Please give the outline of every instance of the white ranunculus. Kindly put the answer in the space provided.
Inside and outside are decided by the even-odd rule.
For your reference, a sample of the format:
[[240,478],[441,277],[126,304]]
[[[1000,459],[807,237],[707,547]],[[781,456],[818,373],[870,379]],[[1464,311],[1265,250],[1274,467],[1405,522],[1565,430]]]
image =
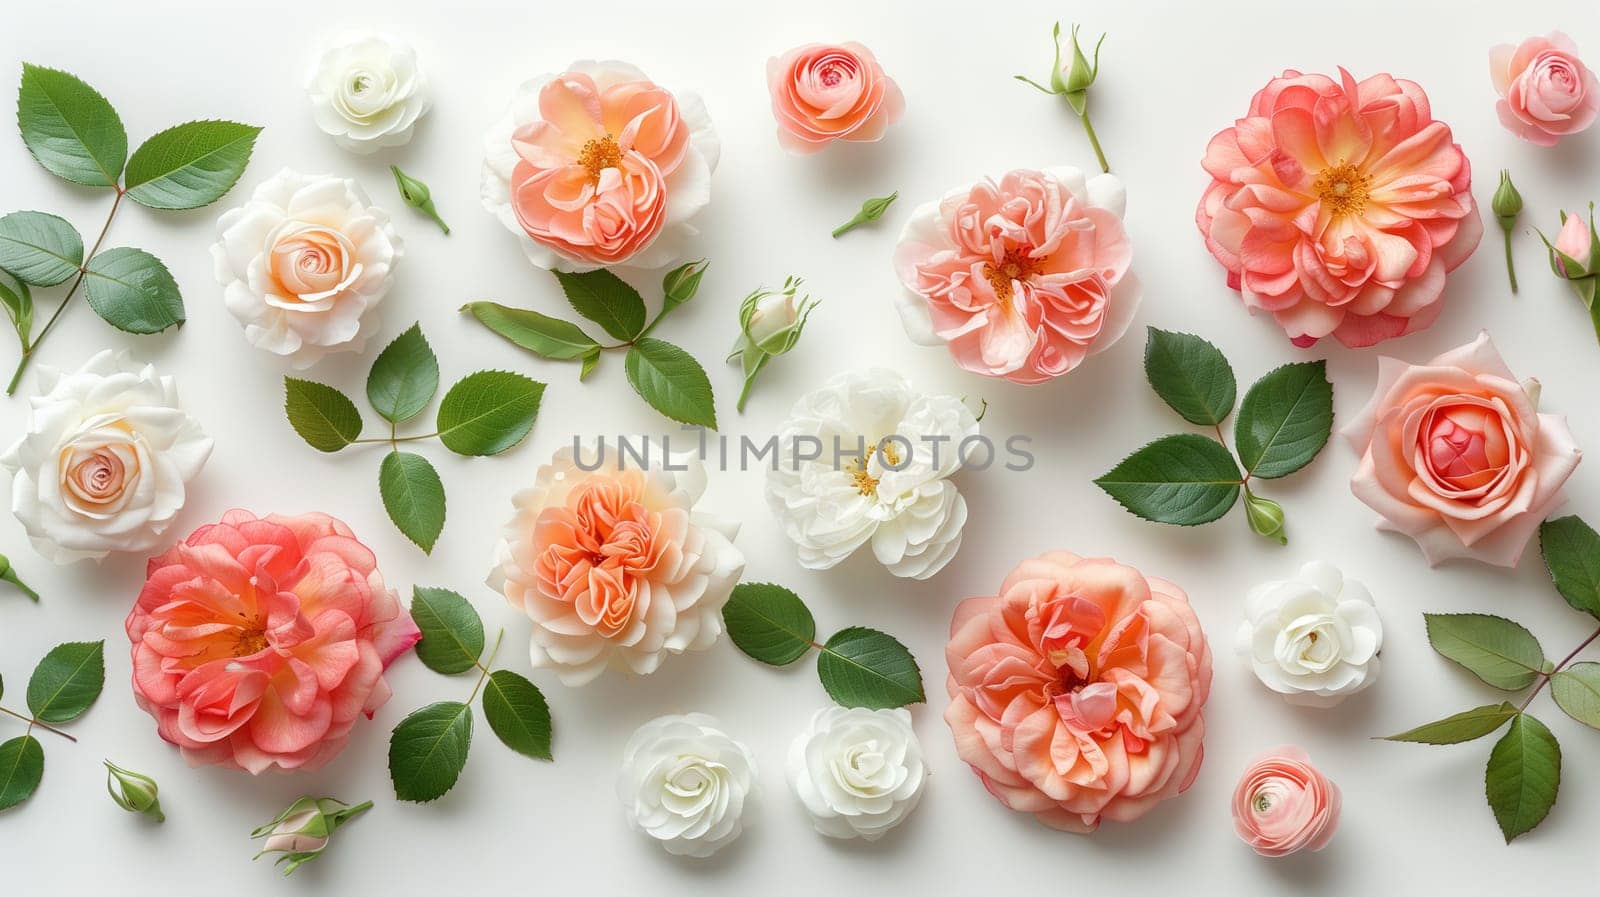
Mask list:
[[792,742],[788,758],[788,780],[819,832],[829,837],[876,840],[900,823],[918,805],[928,773],[909,712],[902,708],[890,709],[844,708],[835,706],[816,711],[807,728]]
[[427,112],[431,104],[428,79],[418,64],[413,47],[387,34],[372,34],[328,48],[314,64],[305,83],[317,126],[345,149],[364,154],[410,142],[418,119]]
[[[902,375],[884,368],[842,373],[798,401],[779,435],[777,463],[766,475],[766,500],[798,549],[800,564],[811,569],[829,569],[869,542],[876,559],[894,575],[919,580],[933,576],[957,554],[967,513],[966,503],[949,478],[963,466],[962,443],[980,432],[975,417],[959,398],[919,394]],[[863,445],[870,456],[864,463],[857,454]]]
[[631,827],[659,841],[669,854],[706,858],[737,838],[742,830],[742,813],[757,784],[756,762],[749,749],[723,732],[717,720],[704,714],[664,715],[641,726],[626,743],[617,788]]
[[1236,647],[1239,656],[1249,661],[1258,679],[1291,703],[1309,706],[1330,707],[1373,683],[1380,669],[1379,651],[1382,645],[1382,625],[1369,592],[1361,583],[1345,579],[1338,569],[1324,562],[1305,563],[1294,579],[1262,583],[1247,596],[1245,619],[1237,632]]
[[149,552],[157,547],[187,498],[186,484],[199,473],[214,446],[197,423],[180,408],[174,379],[157,375],[152,366],[133,363],[126,352],[104,350],[71,374],[44,367],[39,374],[40,395],[31,400],[32,414],[28,429],[0,460],[12,477],[12,509],[41,555],[59,564],[85,559],[100,560],[112,552]]
[[288,359],[296,368],[308,368],[328,352],[361,351],[376,324],[374,311],[393,284],[393,266],[403,253],[403,245],[386,212],[371,205],[365,192],[354,180],[330,176],[309,176],[285,169],[259,186],[245,205],[226,212],[218,221],[219,240],[212,248],[215,276],[224,289],[223,298],[228,309],[244,326],[247,340],[258,347]]

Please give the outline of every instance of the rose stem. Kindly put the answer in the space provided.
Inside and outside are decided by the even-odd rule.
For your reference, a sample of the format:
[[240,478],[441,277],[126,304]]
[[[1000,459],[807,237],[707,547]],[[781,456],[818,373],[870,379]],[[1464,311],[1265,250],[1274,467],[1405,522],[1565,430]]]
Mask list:
[[0,706],[0,713],[4,713],[18,719],[28,723],[30,727],[38,727],[74,742],[78,741],[75,737],[63,731],[38,720],[15,712]]
[[1523,702],[1518,711],[1525,711],[1532,701],[1549,682],[1554,675],[1559,672],[1569,663],[1585,648],[1600,638],[1600,629],[1597,629],[1548,672],[1539,671],[1540,680],[1538,684]]
[[1087,105],[1080,117],[1086,133],[1103,173],[1109,173],[1110,169],[1105,155],[1100,144],[1089,116]]
[[1504,248],[1505,258],[1512,294],[1518,293],[1518,286],[1515,271],[1512,249],[1512,234],[1510,229],[1504,229]]

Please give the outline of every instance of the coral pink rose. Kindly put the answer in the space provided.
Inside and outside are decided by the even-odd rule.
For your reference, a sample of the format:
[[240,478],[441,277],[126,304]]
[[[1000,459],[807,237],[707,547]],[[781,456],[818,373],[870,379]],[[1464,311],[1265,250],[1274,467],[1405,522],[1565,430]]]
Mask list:
[[1501,123],[1519,137],[1542,146],[1554,146],[1562,137],[1583,131],[1592,125],[1600,113],[1600,84],[1595,75],[1578,57],[1575,43],[1562,32],[1553,32],[1545,37],[1532,37],[1515,46],[1503,43],[1490,50],[1490,73],[1495,88],[1501,97],[1496,106]]
[[1131,245],[1121,220],[1126,197],[1120,180],[1108,174],[1088,179],[1076,168],[1063,167],[1040,171],[1015,169],[996,181],[986,179],[918,207],[904,228],[894,258],[897,275],[908,292],[896,302],[904,325],[912,340],[927,345],[947,345],[957,364],[968,371],[1021,383],[1041,383],[1073,370],[1088,356],[1110,347],[1128,328],[1142,295],[1138,280],[1130,273]]
[[[1600,265],[1596,265],[1593,257],[1594,241],[1594,227],[1574,213],[1567,213],[1562,226],[1553,244],[1555,251],[1551,257],[1558,274],[1569,279],[1575,279],[1594,274],[1600,269]],[[1561,258],[1562,254],[1576,263],[1576,266]]]
[[1299,747],[1285,746],[1269,752],[1250,765],[1243,774],[1234,793],[1232,807],[1236,833],[1258,854],[1268,857],[1281,857],[1303,849],[1317,851],[1325,847],[1335,833],[1340,812],[1341,796],[1339,789],[1311,764],[1308,755]]
[[234,509],[149,563],[147,582],[125,624],[132,646],[133,686],[137,703],[156,719],[160,736],[179,747],[190,765],[223,765],[258,773],[275,766],[283,770],[316,769],[340,753],[359,715],[371,716],[391,695],[382,674],[391,662],[417,642],[421,633],[377,570],[375,558],[344,523],[322,514],[258,517]]
[[1537,412],[1537,381],[1521,386],[1485,334],[1420,366],[1380,357],[1377,387],[1369,404],[1343,432],[1362,457],[1351,483],[1353,493],[1380,514],[1379,528],[1403,533],[1416,540],[1431,564],[1464,556],[1499,566],[1514,567],[1540,522],[1565,499],[1561,488],[1579,462],[1581,454],[1563,417]]
[[1127,823],[1188,788],[1201,766],[1204,729],[1202,713],[1212,679],[1211,657],[1202,629],[1182,589],[1107,559],[1086,559],[1060,550],[1023,563],[1006,578],[997,596],[970,598],[957,606],[946,651],[951,702],[945,714],[959,753],[992,793],[1010,809],[1031,813],[1048,826],[1076,832],[1092,832],[1103,818]]
[[871,142],[881,139],[887,128],[902,116],[905,104],[902,93],[893,80],[886,75],[871,51],[856,42],[835,45],[813,44],[798,47],[768,61],[767,72],[773,114],[777,121],[779,143],[787,150],[799,153],[814,153],[836,140]]
[[1469,257],[1482,237],[1482,222],[1471,192],[1470,165],[1447,125],[1432,119],[1428,98],[1419,85],[1383,73],[1359,82],[1341,68],[1341,80],[1289,70],[1255,95],[1246,116],[1212,138],[1202,164],[1213,180],[1198,205],[1196,221],[1210,251],[1228,271],[1227,281],[1252,312],[1269,311],[1297,346],[1307,347],[1329,334],[1348,347],[1364,347],[1428,327],[1440,314],[1446,275]]

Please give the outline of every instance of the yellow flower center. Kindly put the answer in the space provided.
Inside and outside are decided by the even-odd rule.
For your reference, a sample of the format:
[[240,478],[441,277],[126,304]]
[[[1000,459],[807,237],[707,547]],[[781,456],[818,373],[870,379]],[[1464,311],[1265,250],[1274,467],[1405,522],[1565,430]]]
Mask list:
[[[853,484],[861,495],[865,497],[874,497],[879,483],[879,479],[870,475],[867,461],[853,461],[847,468],[851,474]],[[881,446],[881,451],[887,466],[893,468],[901,463],[897,449],[893,443],[886,443]]]
[[985,264],[983,274],[990,284],[997,298],[1003,302],[1011,300],[1013,293],[1012,283],[1016,280],[1025,280],[1047,261],[1049,257],[1035,258],[1030,256],[1027,248],[1023,247],[1007,251],[998,265],[991,263]]
[[252,655],[261,651],[268,645],[263,629],[250,629],[242,632],[238,638],[232,654],[236,657],[243,657]]
[[591,178],[598,180],[603,169],[619,167],[622,157],[622,151],[612,136],[606,135],[586,142],[579,153],[578,163],[586,169]]
[[1312,188],[1321,201],[1335,216],[1358,215],[1363,212],[1370,195],[1372,178],[1351,164],[1343,162],[1323,170],[1314,181]]

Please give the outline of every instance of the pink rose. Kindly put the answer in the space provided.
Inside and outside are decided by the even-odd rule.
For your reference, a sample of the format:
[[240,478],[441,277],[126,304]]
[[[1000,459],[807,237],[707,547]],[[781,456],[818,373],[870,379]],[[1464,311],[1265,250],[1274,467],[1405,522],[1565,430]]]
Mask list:
[[391,696],[383,670],[421,637],[418,629],[377,570],[375,558],[342,521],[320,514],[258,519],[249,512],[234,509],[149,563],[147,581],[125,624],[132,646],[133,686],[137,703],[156,719],[160,736],[179,747],[190,765],[222,765],[258,773],[275,766],[283,770],[316,769],[340,753],[359,714],[370,716]]
[[1576,44],[1562,32],[1553,32],[1546,37],[1530,37],[1517,46],[1501,43],[1490,50],[1490,73],[1495,88],[1501,97],[1496,106],[1501,123],[1519,137],[1542,146],[1554,146],[1561,137],[1581,132],[1593,124],[1600,111],[1600,87],[1595,74],[1578,58]]
[[1269,752],[1251,764],[1242,775],[1233,797],[1233,814],[1236,832],[1258,854],[1268,857],[1280,857],[1305,849],[1318,852],[1330,841],[1336,829],[1341,805],[1340,790],[1311,764],[1308,755],[1299,747],[1285,746]]
[[1464,556],[1499,566],[1514,567],[1537,526],[1564,498],[1562,488],[1581,456],[1563,416],[1538,413],[1536,398],[1516,380],[1485,332],[1473,341],[1419,366],[1380,357],[1377,388],[1365,409],[1343,432],[1362,457],[1351,483],[1353,494],[1380,514],[1379,528],[1405,533],[1418,543],[1431,564]]
[[947,649],[949,706],[944,716],[954,734],[957,751],[1004,806],[1033,814],[1047,826],[1077,832],[1092,832],[1103,818],[1127,823],[1190,787],[1202,761],[1203,709],[1211,684],[1211,656],[1198,620],[1182,589],[1107,559],[1087,559],[1059,550],[1025,562],[1008,575],[997,596],[969,598],[956,608]]
[[1202,164],[1213,180],[1198,205],[1196,221],[1210,251],[1228,271],[1227,285],[1240,291],[1247,309],[1271,313],[1297,346],[1308,347],[1329,334],[1348,347],[1364,347],[1428,327],[1441,313],[1446,276],[1470,256],[1482,235],[1482,223],[1471,190],[1470,164],[1445,123],[1432,120],[1428,98],[1418,84],[1383,74],[1358,82],[1341,68],[1341,80],[1289,70],[1255,95],[1245,116],[1212,138]]
[[1558,273],[1565,278],[1574,279],[1597,273],[1589,269],[1593,247],[1593,229],[1590,223],[1586,222],[1575,213],[1568,213],[1554,243],[1555,250],[1583,266],[1569,271],[1569,264],[1558,255],[1551,256]]
[[871,142],[881,139],[889,125],[895,124],[904,112],[905,102],[899,87],[886,75],[870,50],[855,42],[836,45],[808,44],[768,60],[767,73],[773,113],[778,123],[778,140],[785,149],[798,153],[814,153],[836,140]]

